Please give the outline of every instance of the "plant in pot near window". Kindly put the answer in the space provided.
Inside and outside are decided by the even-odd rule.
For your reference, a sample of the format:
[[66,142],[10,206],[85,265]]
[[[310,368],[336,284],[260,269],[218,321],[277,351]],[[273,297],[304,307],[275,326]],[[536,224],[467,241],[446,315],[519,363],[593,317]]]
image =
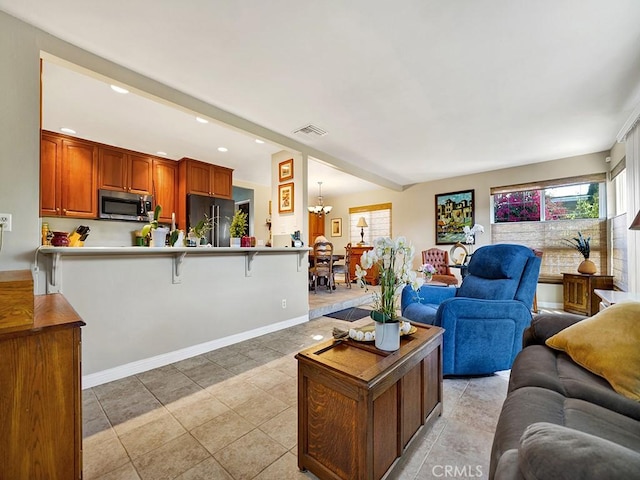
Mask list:
[[400,344],[400,328],[406,334],[411,327],[408,321],[404,323],[398,313],[398,299],[405,285],[411,285],[416,292],[424,282],[423,278],[418,277],[417,272],[413,269],[414,247],[403,237],[398,237],[395,241],[389,237],[379,237],[374,240],[373,249],[365,252],[361,255],[360,265],[356,265],[356,276],[361,286],[366,286],[364,279],[368,270],[377,265],[378,281],[380,288],[380,293],[374,292],[374,309],[370,315],[375,322],[375,344],[378,349],[390,351],[397,350]]
[[241,210],[236,210],[232,219],[230,227],[231,245],[233,247],[241,247],[241,239],[245,234],[246,230],[247,218],[247,214]]
[[578,233],[578,237],[575,237],[570,240],[566,239],[562,240],[566,243],[578,251],[583,255],[584,259],[578,267],[578,272],[591,275],[596,273],[597,269],[595,263],[590,260],[590,237],[585,238],[579,231]]

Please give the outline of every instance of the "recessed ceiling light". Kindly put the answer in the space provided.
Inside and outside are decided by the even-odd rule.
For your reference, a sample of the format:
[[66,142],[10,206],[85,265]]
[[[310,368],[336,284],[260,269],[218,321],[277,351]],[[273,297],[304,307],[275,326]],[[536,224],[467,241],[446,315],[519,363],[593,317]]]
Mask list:
[[167,154],[166,152],[162,151],[157,151],[156,153],[159,155],[166,156]]
[[60,129],[62,132],[70,134],[76,134],[76,131],[70,128],[64,127]]
[[126,89],[122,87],[115,85],[110,85],[111,89],[118,93],[122,94],[126,94],[130,92]]
[[263,140],[259,139],[255,139],[255,142],[259,144],[264,144],[265,142]]
[[218,151],[222,152],[226,152],[229,150],[225,147],[218,147]]
[[206,124],[209,123],[208,120],[198,116],[196,116],[196,120],[200,123]]

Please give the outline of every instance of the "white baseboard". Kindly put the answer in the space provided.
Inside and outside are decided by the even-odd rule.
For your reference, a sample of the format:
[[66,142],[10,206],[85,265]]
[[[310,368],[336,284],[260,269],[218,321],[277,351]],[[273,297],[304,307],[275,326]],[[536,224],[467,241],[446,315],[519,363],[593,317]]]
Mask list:
[[153,369],[157,368],[240,342],[297,325],[309,321],[309,315],[298,317],[273,324],[189,347],[148,358],[129,363],[87,375],[82,376],[82,388],[86,389]]

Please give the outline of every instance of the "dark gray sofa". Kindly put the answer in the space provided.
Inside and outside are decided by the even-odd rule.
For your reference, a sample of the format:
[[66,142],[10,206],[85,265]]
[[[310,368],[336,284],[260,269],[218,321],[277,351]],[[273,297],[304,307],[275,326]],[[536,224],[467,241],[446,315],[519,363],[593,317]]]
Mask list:
[[546,347],[545,340],[567,327],[585,318],[574,315],[542,314],[535,317],[523,337],[523,349],[516,358],[512,367],[507,397],[503,405],[496,430],[492,449],[489,478],[498,480],[507,479],[569,479],[640,478],[640,402],[624,397],[613,390],[607,381],[574,363],[566,353]]

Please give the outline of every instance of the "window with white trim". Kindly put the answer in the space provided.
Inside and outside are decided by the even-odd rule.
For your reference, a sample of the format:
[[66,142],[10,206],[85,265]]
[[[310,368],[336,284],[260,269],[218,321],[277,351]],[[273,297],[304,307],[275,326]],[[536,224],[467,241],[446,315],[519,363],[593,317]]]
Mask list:
[[[349,234],[350,242],[354,245],[359,243],[364,239],[364,245],[372,245],[375,238],[382,237],[391,236],[391,219],[392,203],[385,203],[383,204],[369,205],[349,208]],[[367,227],[357,227],[360,218],[363,218],[366,223]]]
[[596,263],[598,273],[607,274],[607,236],[605,198],[605,173],[533,183],[498,187],[491,188],[492,200],[492,218],[491,237],[492,243],[516,243],[525,245],[543,252],[540,276],[541,281],[556,282],[560,280],[563,272],[575,272],[582,259],[582,255],[565,241],[577,237],[580,231],[584,237],[591,237],[590,242],[591,252],[590,259]]

